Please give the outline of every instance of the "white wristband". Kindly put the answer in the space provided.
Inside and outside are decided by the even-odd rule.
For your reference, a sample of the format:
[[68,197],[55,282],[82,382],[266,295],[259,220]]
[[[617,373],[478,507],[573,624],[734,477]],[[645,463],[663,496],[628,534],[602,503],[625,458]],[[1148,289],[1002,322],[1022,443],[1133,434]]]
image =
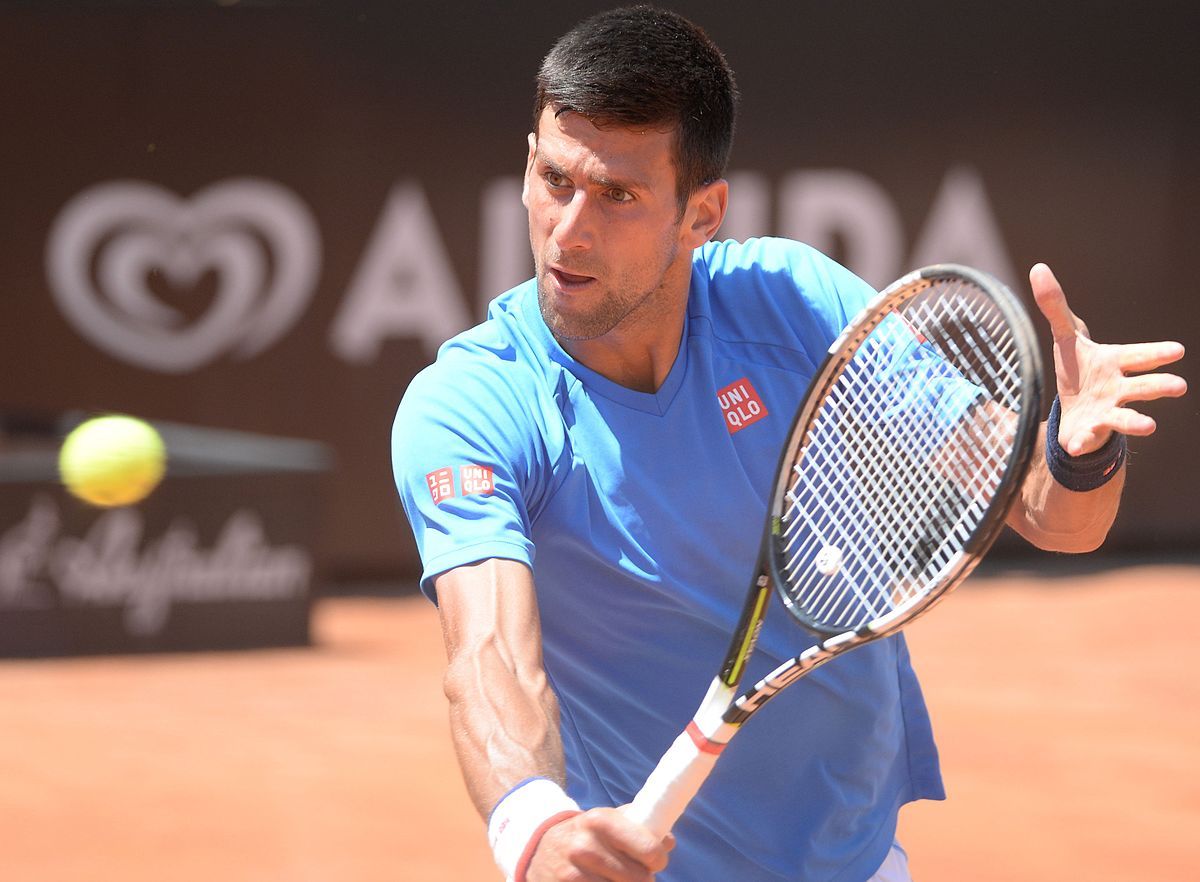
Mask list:
[[495,861],[509,882],[522,882],[527,865],[540,838],[551,825],[580,812],[580,807],[559,785],[545,778],[530,778],[509,791],[492,810],[488,823],[488,837]]

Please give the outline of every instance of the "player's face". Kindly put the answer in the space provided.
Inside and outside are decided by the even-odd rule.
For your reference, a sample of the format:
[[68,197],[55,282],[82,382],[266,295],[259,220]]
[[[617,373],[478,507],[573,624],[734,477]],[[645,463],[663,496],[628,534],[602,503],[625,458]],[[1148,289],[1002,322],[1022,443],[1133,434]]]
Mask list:
[[538,131],[531,135],[524,189],[542,316],[553,333],[561,340],[592,340],[632,325],[651,327],[671,309],[678,310],[690,276],[691,242],[678,215],[673,158],[674,133],[618,127],[597,128],[586,118],[570,111],[557,117],[548,107],[539,121]]

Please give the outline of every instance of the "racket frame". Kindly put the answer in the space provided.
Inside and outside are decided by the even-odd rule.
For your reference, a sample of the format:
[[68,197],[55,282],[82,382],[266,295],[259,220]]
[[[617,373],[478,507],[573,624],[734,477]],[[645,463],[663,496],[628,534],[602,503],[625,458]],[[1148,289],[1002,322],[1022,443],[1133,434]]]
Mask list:
[[937,587],[912,599],[861,630],[863,639],[885,636],[896,630],[894,622],[908,623],[908,611],[914,603],[927,604],[926,611],[969,575],[994,542],[1027,474],[1041,417],[1043,367],[1036,337],[1025,311],[1011,291],[993,276],[963,265],[944,263],[922,267],[895,281],[873,298],[847,325],[830,346],[824,360],[814,375],[792,424],[778,462],[768,521],[768,534],[764,542],[765,568],[785,607],[803,627],[818,636],[830,637],[843,633],[846,629],[826,627],[804,614],[784,588],[782,537],[786,496],[791,485],[792,464],[798,464],[797,450],[807,434],[807,429],[844,368],[864,341],[888,316],[944,278],[958,277],[989,293],[1008,325],[1022,354],[1021,400],[1013,441],[1002,479],[986,511],[957,555],[939,572]]

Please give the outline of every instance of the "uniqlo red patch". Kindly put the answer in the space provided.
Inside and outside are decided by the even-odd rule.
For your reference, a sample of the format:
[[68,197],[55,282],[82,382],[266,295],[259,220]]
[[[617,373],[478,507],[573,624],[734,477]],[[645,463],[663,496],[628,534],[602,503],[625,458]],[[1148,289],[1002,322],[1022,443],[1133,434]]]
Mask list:
[[443,501],[454,497],[455,493],[453,477],[453,470],[449,467],[445,467],[426,474],[426,480],[434,503],[439,504]]
[[461,491],[464,496],[473,494],[484,495],[490,495],[494,490],[493,471],[491,467],[473,464],[460,466],[460,483]]
[[760,396],[747,378],[743,378],[718,391],[717,395],[719,404],[729,432],[733,434],[766,417],[769,413]]

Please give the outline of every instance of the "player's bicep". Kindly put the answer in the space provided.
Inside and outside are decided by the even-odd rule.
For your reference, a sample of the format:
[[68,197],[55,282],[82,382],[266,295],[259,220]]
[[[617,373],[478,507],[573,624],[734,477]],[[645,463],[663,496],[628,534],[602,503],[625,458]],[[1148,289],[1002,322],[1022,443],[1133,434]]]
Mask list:
[[541,670],[540,623],[532,574],[527,566],[515,560],[492,558],[455,568],[434,577],[439,611],[448,658],[452,663],[466,653],[487,653],[495,656],[494,662],[517,675],[527,675]]

